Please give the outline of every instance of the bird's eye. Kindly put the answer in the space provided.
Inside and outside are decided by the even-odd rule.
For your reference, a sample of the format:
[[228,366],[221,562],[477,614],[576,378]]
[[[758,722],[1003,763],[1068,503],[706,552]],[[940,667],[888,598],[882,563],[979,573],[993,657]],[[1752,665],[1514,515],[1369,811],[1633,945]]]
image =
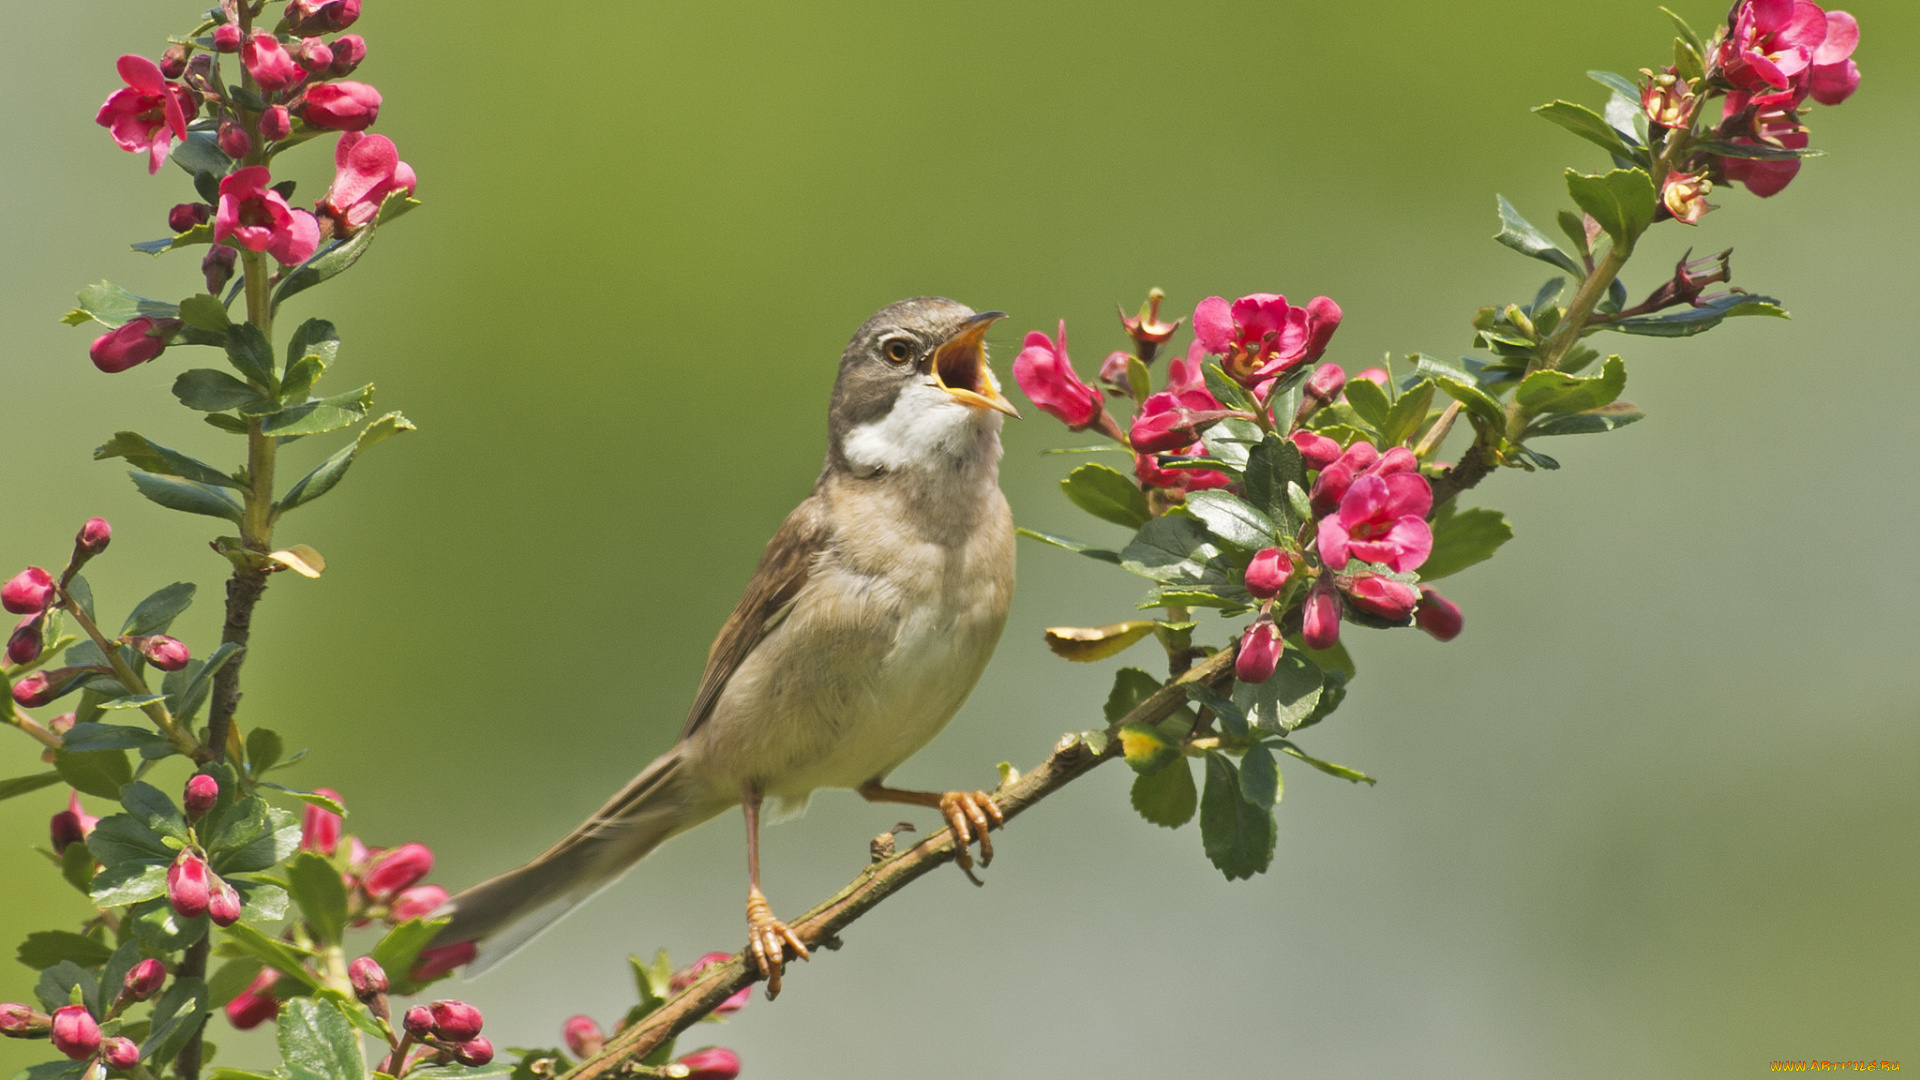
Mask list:
[[887,343],[885,350],[887,358],[894,363],[904,363],[912,359],[912,350],[909,344],[904,340],[896,339]]

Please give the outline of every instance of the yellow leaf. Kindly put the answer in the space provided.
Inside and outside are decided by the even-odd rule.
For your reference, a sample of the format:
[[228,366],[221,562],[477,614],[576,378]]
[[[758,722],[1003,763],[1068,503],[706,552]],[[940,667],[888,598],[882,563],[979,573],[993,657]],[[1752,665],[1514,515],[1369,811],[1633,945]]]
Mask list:
[[1156,624],[1150,620],[1135,620],[1094,628],[1054,627],[1045,630],[1045,638],[1051,650],[1061,657],[1077,662],[1092,662],[1114,656],[1152,633]]
[[326,561],[318,551],[308,545],[296,544],[288,548],[270,553],[267,558],[301,575],[310,578],[319,578],[326,569]]

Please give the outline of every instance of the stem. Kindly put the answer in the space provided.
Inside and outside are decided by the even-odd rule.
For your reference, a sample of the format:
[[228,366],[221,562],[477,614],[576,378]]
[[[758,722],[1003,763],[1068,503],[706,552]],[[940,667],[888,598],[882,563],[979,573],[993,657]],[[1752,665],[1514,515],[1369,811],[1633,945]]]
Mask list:
[[[1161,689],[1108,729],[1106,748],[1097,751],[1076,736],[1065,736],[1042,765],[992,795],[1009,820],[1061,788],[1121,754],[1116,732],[1125,724],[1158,722],[1186,703],[1185,686],[1198,682],[1216,683],[1230,674],[1236,651],[1226,648]],[[731,995],[758,980],[743,953],[726,962],[706,969],[692,985],[650,1014],[610,1038],[604,1047],[557,1080],[609,1080],[713,1011]],[[873,863],[842,890],[791,924],[795,932],[811,950],[838,940],[838,933],[913,881],[952,860],[956,849],[951,829],[941,829],[904,852]]]
[[0,703],[0,707],[4,707],[4,714],[0,714],[0,720],[17,728],[49,749],[58,751],[64,747],[60,737],[44,727],[31,718],[17,711],[12,701],[9,699]]
[[[117,644],[108,640],[80,605],[75,602],[65,588],[56,586],[62,605],[88,635],[106,658],[115,676],[131,694],[150,695],[152,691],[120,653]],[[182,754],[195,758],[202,748],[194,739],[175,724],[163,700],[142,707],[145,713]]]

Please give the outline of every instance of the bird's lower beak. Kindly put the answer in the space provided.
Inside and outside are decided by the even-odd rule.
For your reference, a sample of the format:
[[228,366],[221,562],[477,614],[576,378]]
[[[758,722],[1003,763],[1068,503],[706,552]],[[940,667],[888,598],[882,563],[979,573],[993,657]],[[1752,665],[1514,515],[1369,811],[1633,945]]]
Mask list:
[[1019,414],[1013,405],[1000,391],[985,354],[984,336],[994,322],[1007,317],[1005,312],[992,311],[979,314],[966,321],[950,338],[935,350],[929,371],[937,385],[962,403],[974,408],[991,409],[1019,418]]

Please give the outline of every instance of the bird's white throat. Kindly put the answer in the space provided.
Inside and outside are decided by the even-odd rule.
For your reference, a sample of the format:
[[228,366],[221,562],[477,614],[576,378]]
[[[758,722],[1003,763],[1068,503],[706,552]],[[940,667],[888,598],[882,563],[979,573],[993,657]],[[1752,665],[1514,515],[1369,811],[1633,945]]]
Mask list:
[[895,472],[912,468],[961,469],[993,465],[1001,454],[998,435],[1004,419],[1001,413],[966,405],[929,380],[915,381],[902,388],[890,411],[880,419],[849,430],[841,447],[848,462],[858,470]]

